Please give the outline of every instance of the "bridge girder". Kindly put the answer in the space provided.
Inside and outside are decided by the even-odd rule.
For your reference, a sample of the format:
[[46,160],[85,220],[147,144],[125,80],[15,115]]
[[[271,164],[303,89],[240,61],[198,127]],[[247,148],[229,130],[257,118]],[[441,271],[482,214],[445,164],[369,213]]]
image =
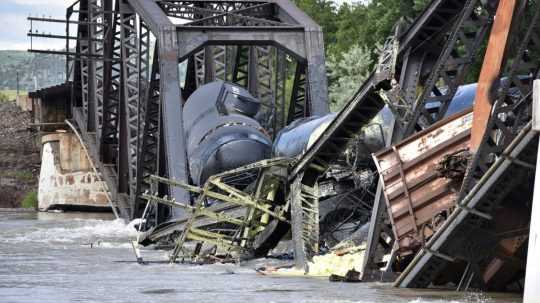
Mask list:
[[[81,0],[68,7],[66,25],[66,49],[64,53],[75,68],[72,72],[74,101],[72,111],[73,120],[91,148],[94,159],[114,199],[125,200],[126,204],[118,206],[123,217],[130,218],[139,217],[142,211],[140,195],[149,188],[144,176],[156,174],[188,183],[190,179],[188,168],[182,114],[183,103],[197,87],[217,79],[234,82],[245,87],[263,102],[262,124],[272,136],[294,118],[326,114],[329,110],[322,29],[288,0],[253,1],[205,0],[184,1],[162,0]],[[162,188],[161,191],[183,202],[191,202],[190,194],[180,188]],[[69,24],[78,24],[75,51],[70,52]],[[286,87],[287,78],[293,78],[292,88]],[[183,74],[182,63],[188,67]]]

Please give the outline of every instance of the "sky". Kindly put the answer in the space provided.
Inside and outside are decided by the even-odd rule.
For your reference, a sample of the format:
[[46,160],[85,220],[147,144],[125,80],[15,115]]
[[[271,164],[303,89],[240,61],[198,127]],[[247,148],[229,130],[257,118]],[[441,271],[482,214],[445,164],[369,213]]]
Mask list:
[[[30,28],[30,23],[27,19],[28,16],[39,17],[49,17],[65,19],[65,8],[74,2],[73,0],[0,0],[0,50],[26,50],[30,48],[30,39],[26,36]],[[56,34],[65,35],[65,25],[58,23],[53,25],[42,22],[34,22],[33,27],[34,32]],[[61,49],[65,47],[63,39],[53,39],[33,38],[33,49]],[[334,0],[337,3],[349,2],[351,0]]]
[[[0,50],[25,50],[30,48],[30,40],[26,35],[30,28],[30,24],[27,20],[27,16],[51,17],[56,18],[65,19],[65,8],[74,1],[70,0],[0,0]],[[61,49],[64,43],[60,38],[55,41],[50,41],[53,39],[35,39],[33,45],[35,49]],[[38,29],[39,32],[65,34],[65,26],[60,24],[53,26],[43,23],[36,23],[33,30]]]

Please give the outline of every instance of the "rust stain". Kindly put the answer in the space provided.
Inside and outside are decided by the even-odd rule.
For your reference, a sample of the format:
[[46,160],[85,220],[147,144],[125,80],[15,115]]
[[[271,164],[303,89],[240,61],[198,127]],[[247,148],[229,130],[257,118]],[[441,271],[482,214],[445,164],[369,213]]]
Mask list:
[[[395,237],[398,241],[400,253],[405,254],[411,253],[418,249],[426,239],[434,233],[450,210],[454,207],[457,197],[457,188],[460,183],[440,175],[437,170],[439,164],[445,156],[469,147],[471,124],[461,121],[469,117],[471,113],[463,113],[459,116],[449,118],[444,122],[427,130],[421,134],[405,140],[394,147],[397,153],[390,149],[377,153],[374,157],[379,172],[382,177],[384,194],[386,198],[387,208]],[[402,159],[406,154],[406,160],[396,158],[398,153]],[[403,169],[403,177],[399,171]]]
[[505,51],[508,40],[508,36],[512,21],[513,14],[516,2],[515,0],[500,0],[496,13],[482,67],[479,78],[474,106],[473,125],[471,133],[471,151],[476,152],[480,145],[485,132],[492,108],[492,101],[490,95],[492,84],[499,79]]

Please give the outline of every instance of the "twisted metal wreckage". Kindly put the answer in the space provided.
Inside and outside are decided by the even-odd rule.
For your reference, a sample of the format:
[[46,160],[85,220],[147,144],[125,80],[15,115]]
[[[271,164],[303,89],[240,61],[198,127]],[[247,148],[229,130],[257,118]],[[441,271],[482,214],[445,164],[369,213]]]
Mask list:
[[[383,46],[376,68],[340,112],[328,115],[327,86],[321,28],[287,0],[253,1],[209,0],[81,0],[68,7],[65,20],[29,17],[32,26],[39,22],[61,22],[66,24],[66,35],[46,35],[30,29],[31,38],[65,38],[66,51],[30,50],[66,55],[67,83],[33,93],[43,104],[59,106],[81,140],[107,187],[114,212],[126,219],[142,218],[140,243],[174,243],[170,260],[222,260],[264,256],[291,231],[296,266],[303,269],[322,246],[335,244],[350,234],[342,232],[345,224],[354,231],[364,225],[369,229],[361,280],[393,279],[398,287],[423,287],[452,284],[458,289],[518,290],[523,284],[537,142],[531,127],[532,82],[539,75],[538,1],[516,0],[433,0],[412,24],[401,20]],[[477,82],[475,66],[482,66]]]

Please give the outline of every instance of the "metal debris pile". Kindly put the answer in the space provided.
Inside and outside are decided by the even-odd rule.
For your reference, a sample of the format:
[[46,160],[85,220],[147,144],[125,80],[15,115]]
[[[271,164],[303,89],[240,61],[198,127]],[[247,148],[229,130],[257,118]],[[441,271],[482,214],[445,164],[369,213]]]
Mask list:
[[[187,209],[187,217],[172,223],[178,231],[171,234],[170,238],[174,242],[174,247],[170,256],[170,262],[174,263],[179,259],[183,262],[229,262],[264,255],[271,247],[265,246],[265,240],[273,235],[280,222],[289,222],[285,215],[288,208],[288,204],[280,205],[276,203],[275,198],[278,193],[280,183],[284,182],[290,161],[286,159],[273,159],[263,161],[210,177],[202,187],[198,187],[156,176],[151,176],[152,188],[157,189],[160,184],[183,188],[195,194],[196,200],[193,204],[181,203],[167,197],[160,197],[155,190],[153,193],[145,193],[142,197],[148,201],[148,207],[156,207],[160,204],[176,208]],[[152,214],[147,208],[145,212],[145,220],[151,220],[146,214]],[[195,245],[185,245],[189,240]]]

